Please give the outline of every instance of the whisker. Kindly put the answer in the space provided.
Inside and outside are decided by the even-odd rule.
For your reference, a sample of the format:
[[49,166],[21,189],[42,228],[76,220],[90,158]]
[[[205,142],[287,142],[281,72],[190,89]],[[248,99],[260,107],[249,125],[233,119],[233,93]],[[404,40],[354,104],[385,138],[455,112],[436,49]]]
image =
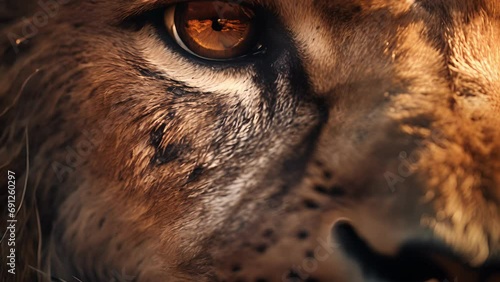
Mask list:
[[37,203],[36,199],[35,197],[35,201],[34,205],[37,222],[38,237],[37,256],[37,266],[40,267],[41,267],[41,262],[42,244],[42,235],[40,219]]
[[18,101],[22,95],[23,92],[28,83],[35,75],[39,73],[41,69],[37,69],[27,77],[23,83],[20,90],[19,90],[17,95],[9,106],[8,106],[0,113],[0,117],[1,117],[7,113],[9,109],[11,109]]
[[[29,171],[30,164],[29,163],[29,142],[28,127],[26,127],[25,130],[26,153],[26,167],[25,180],[22,195],[21,193],[21,198],[19,206],[17,210],[16,211],[15,216],[16,218],[23,204],[26,191],[27,187]],[[8,231],[7,228],[0,239],[0,244],[2,243]]]
[[53,277],[49,275],[41,270],[34,267],[30,265],[28,267],[40,274],[41,274],[48,278],[52,281],[64,282],[68,282],[67,281],[61,278]]
[[25,129],[25,133],[26,151],[26,168],[24,186],[20,201],[18,208],[16,212],[16,217],[23,205],[24,200],[26,192],[28,181],[30,169],[30,159],[29,142],[28,125]]

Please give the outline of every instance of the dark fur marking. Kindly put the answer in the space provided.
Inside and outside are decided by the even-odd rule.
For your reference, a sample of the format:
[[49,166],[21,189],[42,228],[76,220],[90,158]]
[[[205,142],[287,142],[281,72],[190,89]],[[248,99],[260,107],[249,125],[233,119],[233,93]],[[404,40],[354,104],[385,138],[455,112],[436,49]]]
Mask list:
[[98,225],[100,230],[101,228],[102,230],[102,226],[103,227],[106,220],[105,216],[104,218],[103,216],[99,221]]
[[184,96],[188,94],[192,94],[193,93],[189,91],[185,91],[184,88],[180,87],[168,87],[167,90],[167,92],[174,94],[176,96]]
[[74,231],[72,234],[71,232],[70,241],[74,241],[77,235],[76,231],[75,233]]
[[149,69],[145,67],[140,66],[133,62],[129,62],[129,63],[141,76],[149,78],[152,78],[156,80],[163,80],[165,79],[162,73],[158,71],[154,71]]
[[262,234],[263,237],[266,238],[270,238],[274,233],[275,232],[271,229],[266,229]]
[[324,186],[320,185],[316,185],[314,188],[315,191],[322,194],[328,194],[328,189]]
[[265,253],[268,247],[266,244],[259,244],[261,245],[257,245],[255,248],[255,251],[259,253]]
[[308,238],[309,236],[309,232],[305,230],[302,230],[297,233],[297,238],[300,240],[304,240]]
[[314,188],[315,191],[321,194],[322,194],[333,197],[341,197],[346,195],[346,190],[339,186],[333,186],[329,188],[326,187],[321,185],[316,185]]
[[329,180],[333,177],[333,174],[329,171],[324,171],[323,174],[324,179]]
[[155,130],[152,131],[150,135],[150,139],[151,145],[153,145],[155,148],[160,146],[161,142],[163,138],[164,131],[166,127],[165,123],[164,125],[163,123],[160,127]]
[[327,116],[322,117],[320,125],[312,130],[304,139],[302,143],[293,150],[294,154],[285,160],[282,165],[281,174],[285,176],[283,179],[288,185],[282,185],[278,191],[271,195],[269,200],[270,204],[277,203],[281,204],[283,198],[296,183],[300,182],[306,171],[306,165],[309,161],[314,149],[315,142],[321,131],[322,123],[327,120]]
[[231,271],[237,273],[235,272],[240,272],[242,269],[241,265],[237,264],[236,264],[232,266]]
[[281,77],[291,83],[291,98],[301,98],[309,93],[309,82],[301,62],[298,52],[294,47],[293,36],[277,22],[273,22],[275,18],[272,14],[268,16],[270,22],[266,25],[270,27],[263,36],[269,39],[266,45],[268,51],[263,58],[255,61],[256,74],[253,78],[254,83],[260,86],[262,90],[260,107],[264,107],[271,121],[277,113],[276,109],[278,102],[276,93],[279,93],[278,89],[278,78]]
[[290,269],[286,277],[289,279],[294,279],[291,281],[296,281],[296,279],[300,279],[299,282],[302,278],[301,277],[295,270],[291,269]]
[[139,58],[134,58],[136,59],[126,60],[126,61],[130,67],[137,71],[140,75],[147,78],[151,78],[157,81],[162,81],[168,83],[167,91],[176,95],[182,95],[195,93],[195,91],[186,91],[193,88],[187,86],[183,82],[168,78],[161,71],[153,70],[153,66],[151,66]]
[[324,167],[324,163],[322,161],[316,160],[314,161],[314,165],[315,165],[320,168]]
[[165,85],[165,89],[169,96],[180,97],[191,97],[195,96],[196,100],[189,100],[192,101],[198,101],[198,98],[204,96],[208,95],[212,95],[213,97],[212,93],[202,92],[198,91],[198,89],[191,87],[188,86],[181,82],[173,80],[169,80],[167,85],[169,86]]
[[171,121],[172,120],[176,117],[176,112],[173,110],[172,110],[165,116],[165,120]]
[[147,240],[143,238],[144,239],[142,239],[135,244],[134,247],[135,248],[137,248],[145,243],[146,243]]
[[289,188],[286,186],[282,186],[280,190],[279,190],[270,197],[269,200],[268,204],[271,208],[275,208],[280,206],[282,203],[282,198],[286,195]]
[[156,152],[151,161],[153,164],[158,165],[163,165],[171,162],[176,160],[180,158],[182,152],[186,151],[189,147],[185,144],[169,144],[164,148],[156,148]]
[[314,201],[310,199],[305,199],[303,202],[304,206],[308,209],[309,209],[313,210],[318,209],[320,208],[319,204]]
[[188,178],[187,183],[190,183],[196,181],[204,172],[205,171],[204,167],[200,166],[196,166],[191,173]]

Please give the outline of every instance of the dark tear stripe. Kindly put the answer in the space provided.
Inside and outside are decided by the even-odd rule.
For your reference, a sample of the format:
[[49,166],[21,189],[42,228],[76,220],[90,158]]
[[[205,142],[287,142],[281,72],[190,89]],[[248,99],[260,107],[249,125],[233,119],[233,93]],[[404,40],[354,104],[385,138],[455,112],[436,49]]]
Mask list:
[[312,95],[309,79],[295,47],[296,45],[291,36],[279,23],[275,23],[275,26],[269,28],[267,38],[272,38],[269,48],[270,52],[266,55],[266,59],[258,60],[255,65],[256,73],[254,82],[263,88],[263,92],[262,96],[263,102],[267,104],[270,118],[273,119],[275,115],[278,89],[277,80],[279,74],[284,74],[284,79],[287,79],[290,84],[290,90],[289,97],[279,97],[283,99],[289,98],[298,102],[301,101],[308,102],[317,107],[318,119],[318,125],[307,134],[302,142],[292,151],[297,152],[282,163],[281,169],[279,175],[286,175],[283,179],[284,183],[279,190],[268,199],[269,202],[281,203],[283,197],[303,178],[306,169],[306,165],[314,153],[316,142],[321,132],[324,125],[328,119],[328,110],[325,104],[320,101]]
[[292,36],[283,28],[281,23],[277,22],[272,22],[268,24],[270,27],[266,32],[265,38],[269,38],[267,46],[268,53],[262,58],[258,58],[254,65],[256,73],[252,81],[261,88],[263,92],[261,95],[262,101],[267,107],[270,118],[274,117],[276,110],[278,87],[278,78],[281,73],[285,79],[287,79],[290,84],[292,92],[290,98],[303,98],[308,95],[310,87],[310,83],[297,51],[295,47],[296,43],[292,40]]
[[277,82],[278,74],[276,70],[272,66],[272,62],[264,61],[265,62],[260,62],[255,65],[256,70],[256,74],[253,79],[253,82],[262,89],[261,98],[262,103],[267,106],[266,107],[271,119],[274,115],[276,103],[277,97],[276,99],[277,87]]
[[280,190],[271,196],[267,201],[281,203],[282,198],[287,195],[290,189],[294,188],[297,183],[300,183],[304,176],[309,160],[311,159],[316,147],[316,142],[322,130],[325,120],[322,120],[316,128],[315,128],[305,137],[303,142],[295,148],[292,152],[297,152],[292,156],[283,162],[281,169],[278,175],[284,175],[283,179],[285,184],[281,186]]

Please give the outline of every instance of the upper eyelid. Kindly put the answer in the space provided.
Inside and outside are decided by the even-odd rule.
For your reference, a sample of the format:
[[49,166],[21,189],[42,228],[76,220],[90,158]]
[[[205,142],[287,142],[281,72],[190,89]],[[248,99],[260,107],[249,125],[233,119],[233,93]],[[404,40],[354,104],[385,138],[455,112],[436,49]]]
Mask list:
[[[136,17],[140,15],[157,9],[169,7],[169,6],[181,3],[203,1],[210,2],[214,2],[218,0],[148,0],[150,1],[133,1],[133,3],[124,7],[123,15],[123,19]],[[255,5],[262,1],[258,0],[237,0],[229,1],[219,0],[220,1],[231,3],[251,5]]]
[[176,4],[191,1],[189,0],[157,0],[141,1],[135,0],[130,4],[126,5],[123,9],[123,20],[140,16],[145,13],[147,13],[160,8],[164,8]]

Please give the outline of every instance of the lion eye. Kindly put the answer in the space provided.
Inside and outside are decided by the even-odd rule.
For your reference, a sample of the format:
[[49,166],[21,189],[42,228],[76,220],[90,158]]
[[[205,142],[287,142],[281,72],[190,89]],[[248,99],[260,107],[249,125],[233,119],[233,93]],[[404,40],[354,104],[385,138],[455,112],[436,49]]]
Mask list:
[[238,4],[219,1],[201,1],[197,2],[192,2],[176,4],[166,10],[164,17],[165,24],[169,33],[180,46],[187,51],[199,57],[210,60],[227,60],[232,59],[246,55],[258,48],[258,31],[255,11],[249,7]]

